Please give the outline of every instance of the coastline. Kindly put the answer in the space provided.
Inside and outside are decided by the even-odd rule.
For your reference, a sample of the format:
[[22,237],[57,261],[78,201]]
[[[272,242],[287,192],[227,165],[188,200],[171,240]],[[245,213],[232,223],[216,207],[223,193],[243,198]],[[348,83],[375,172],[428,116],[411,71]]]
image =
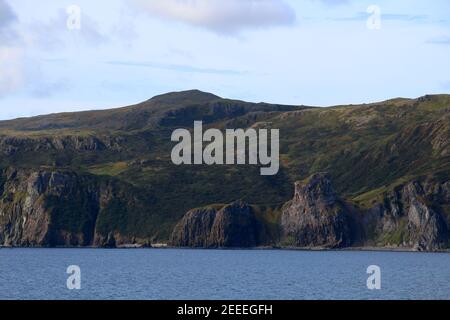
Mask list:
[[298,251],[321,252],[395,252],[418,253],[450,253],[450,249],[437,250],[431,251],[425,251],[415,250],[414,248],[386,247],[378,247],[370,246],[364,247],[360,246],[356,247],[334,248],[312,247],[285,247],[271,246],[249,247],[234,247],[212,248],[190,247],[177,247],[160,244],[151,246],[130,244],[113,247],[103,247],[85,246],[81,247],[77,246],[58,246],[54,247],[38,246],[22,246],[20,247],[0,245],[0,249],[82,249],[115,250],[146,249],[184,250],[202,250],[225,251],[231,251],[235,250],[250,251],[258,250],[263,251]]

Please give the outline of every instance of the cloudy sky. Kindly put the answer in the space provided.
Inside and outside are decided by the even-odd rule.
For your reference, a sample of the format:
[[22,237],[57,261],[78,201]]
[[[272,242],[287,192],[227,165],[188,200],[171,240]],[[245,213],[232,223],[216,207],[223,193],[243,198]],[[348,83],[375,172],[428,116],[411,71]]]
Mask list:
[[195,88],[231,98],[292,104],[329,105],[377,101],[400,96],[415,97],[430,93],[450,93],[450,0],[372,0],[368,1],[336,0],[114,0],[102,1],[80,0],[0,0],[0,120],[46,113],[122,106],[142,101],[161,93]]

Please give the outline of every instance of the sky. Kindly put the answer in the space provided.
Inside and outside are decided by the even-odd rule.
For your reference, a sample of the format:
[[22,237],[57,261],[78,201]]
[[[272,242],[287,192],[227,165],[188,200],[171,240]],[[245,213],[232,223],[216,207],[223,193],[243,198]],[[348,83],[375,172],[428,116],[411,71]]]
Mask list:
[[213,93],[223,97],[250,101],[323,106],[380,101],[397,97],[413,98],[427,94],[450,93],[450,0],[248,0],[39,0],[0,0],[0,120],[59,112],[110,108],[133,104],[166,92],[196,89]]

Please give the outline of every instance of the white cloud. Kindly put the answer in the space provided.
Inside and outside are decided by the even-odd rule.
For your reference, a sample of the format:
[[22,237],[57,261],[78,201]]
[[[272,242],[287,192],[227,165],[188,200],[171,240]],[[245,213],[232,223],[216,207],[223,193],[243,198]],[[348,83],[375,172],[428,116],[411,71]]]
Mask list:
[[54,92],[58,92],[66,88],[63,79],[48,79],[35,53],[41,50],[48,51],[61,51],[70,40],[80,40],[86,45],[95,47],[108,41],[107,37],[98,30],[97,23],[88,16],[83,14],[81,29],[72,31],[67,28],[67,13],[62,9],[56,12],[56,16],[45,21],[22,22],[18,23],[19,19],[7,1],[0,0],[0,99],[21,90],[26,90],[31,96],[40,98],[49,96]]
[[23,83],[23,50],[15,46],[17,39],[17,34],[14,28],[17,18],[15,14],[8,4],[4,0],[0,0],[0,97],[12,92],[19,88]]
[[65,43],[68,39],[73,40],[75,36],[89,46],[97,46],[106,42],[109,41],[108,37],[99,31],[98,25],[95,21],[85,14],[81,15],[81,28],[78,30],[69,30],[67,27],[67,21],[68,17],[66,11],[61,9],[57,13],[56,17],[47,21],[41,21],[32,23],[31,25],[27,27],[27,39],[29,40],[30,44],[45,50],[56,50],[64,47]]
[[295,11],[287,4],[281,0],[166,0],[162,1],[158,0],[130,0],[134,5],[152,15],[163,19],[176,20],[193,26],[205,28],[214,32],[221,34],[235,34],[245,29],[263,28],[275,26],[290,25],[294,23],[296,18]]
[[23,85],[23,52],[20,48],[4,47],[0,47],[0,97],[14,91],[18,88]]
[[10,7],[4,0],[0,0],[0,45],[11,41],[14,37],[14,32],[12,28],[12,25],[17,21],[17,17],[16,16]]

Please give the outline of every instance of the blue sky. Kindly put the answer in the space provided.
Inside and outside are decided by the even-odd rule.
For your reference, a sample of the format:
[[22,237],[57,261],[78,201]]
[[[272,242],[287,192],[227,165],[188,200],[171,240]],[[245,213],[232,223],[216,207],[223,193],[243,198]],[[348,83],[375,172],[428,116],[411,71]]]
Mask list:
[[[369,1],[331,0],[114,0],[103,1],[78,0],[0,0],[0,120],[49,113],[114,107],[132,104],[162,93],[196,88],[230,98],[291,104],[330,105],[378,101],[395,97],[415,97],[430,93],[450,93],[450,0],[418,1],[373,0]],[[81,29],[70,30],[67,26],[68,14],[66,10],[72,4],[81,9]],[[367,21],[374,14],[366,9],[374,4],[381,10],[379,30],[368,28]]]

